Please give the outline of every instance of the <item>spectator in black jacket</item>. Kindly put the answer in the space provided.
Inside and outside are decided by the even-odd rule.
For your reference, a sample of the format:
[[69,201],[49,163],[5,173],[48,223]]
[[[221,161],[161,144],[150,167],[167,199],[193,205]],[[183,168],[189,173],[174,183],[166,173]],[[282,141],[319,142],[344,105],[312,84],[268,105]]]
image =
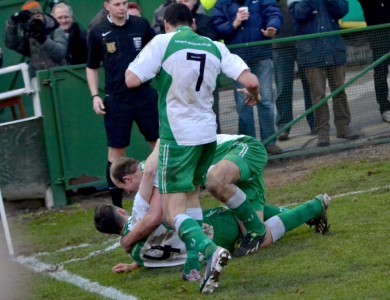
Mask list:
[[[387,79],[389,72],[390,59],[388,59],[374,68],[374,81],[377,104],[378,103],[383,122],[390,122],[390,112],[389,89]],[[359,0],[360,3],[363,10],[365,19],[368,26],[390,23],[390,4],[388,0]],[[385,27],[387,28],[367,32],[372,51],[374,62],[390,51],[390,27]]]
[[79,24],[73,20],[73,12],[72,8],[64,3],[60,3],[53,6],[51,13],[58,22],[60,26],[63,30],[68,40],[68,46],[66,54],[66,59],[67,63],[71,65],[82,64],[86,63],[88,54],[86,39],[86,32],[82,29],[81,29]]

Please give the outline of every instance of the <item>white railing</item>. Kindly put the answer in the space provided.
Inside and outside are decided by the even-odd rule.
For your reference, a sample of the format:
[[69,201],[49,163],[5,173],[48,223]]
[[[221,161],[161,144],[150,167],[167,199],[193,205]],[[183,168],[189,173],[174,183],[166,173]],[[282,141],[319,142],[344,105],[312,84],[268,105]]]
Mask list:
[[11,66],[3,68],[0,68],[0,75],[6,74],[14,72],[21,72],[22,74],[24,87],[17,89],[0,93],[0,101],[11,98],[17,96],[33,94],[33,100],[34,114],[36,117],[42,115],[39,97],[37,92],[38,88],[35,77],[32,81],[30,78],[28,70],[28,66],[25,62],[20,64]]

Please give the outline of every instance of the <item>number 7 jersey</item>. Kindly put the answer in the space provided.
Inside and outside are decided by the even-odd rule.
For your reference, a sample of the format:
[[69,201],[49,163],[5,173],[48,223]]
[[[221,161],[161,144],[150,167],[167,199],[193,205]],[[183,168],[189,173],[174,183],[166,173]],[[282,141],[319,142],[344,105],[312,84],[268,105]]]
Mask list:
[[215,89],[217,76],[222,72],[228,77],[236,80],[244,70],[249,69],[245,62],[238,56],[230,53],[225,45],[194,33],[189,26],[180,27],[174,32],[158,35],[151,40],[127,69],[134,73],[143,82],[156,77],[158,85],[159,95],[160,139],[167,141],[172,141],[182,146],[192,146],[206,144],[216,140],[216,118],[212,109],[213,101],[212,93]]

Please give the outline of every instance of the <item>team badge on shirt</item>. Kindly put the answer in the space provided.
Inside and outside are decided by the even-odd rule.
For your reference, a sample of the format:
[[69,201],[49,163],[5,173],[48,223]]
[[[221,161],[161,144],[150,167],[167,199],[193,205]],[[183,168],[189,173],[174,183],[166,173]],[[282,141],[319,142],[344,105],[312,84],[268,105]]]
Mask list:
[[106,43],[107,51],[109,53],[114,53],[117,49],[116,50],[116,46],[115,42],[109,42],[111,43]]

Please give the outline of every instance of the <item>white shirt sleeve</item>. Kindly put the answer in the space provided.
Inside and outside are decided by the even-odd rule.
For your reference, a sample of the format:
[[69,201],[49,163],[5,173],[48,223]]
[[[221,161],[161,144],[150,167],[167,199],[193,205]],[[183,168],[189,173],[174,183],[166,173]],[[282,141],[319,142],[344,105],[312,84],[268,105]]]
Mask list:
[[143,82],[147,81],[155,77],[159,73],[161,66],[166,47],[170,39],[169,37],[166,37],[166,34],[160,34],[153,38],[142,50],[134,60],[134,61],[129,64],[128,69],[136,75]]
[[249,70],[249,68],[242,58],[237,55],[231,53],[225,45],[219,42],[215,42],[215,43],[218,47],[220,51],[222,59],[221,64],[221,71],[228,77],[234,80],[238,80],[237,79],[241,74],[244,70]]

